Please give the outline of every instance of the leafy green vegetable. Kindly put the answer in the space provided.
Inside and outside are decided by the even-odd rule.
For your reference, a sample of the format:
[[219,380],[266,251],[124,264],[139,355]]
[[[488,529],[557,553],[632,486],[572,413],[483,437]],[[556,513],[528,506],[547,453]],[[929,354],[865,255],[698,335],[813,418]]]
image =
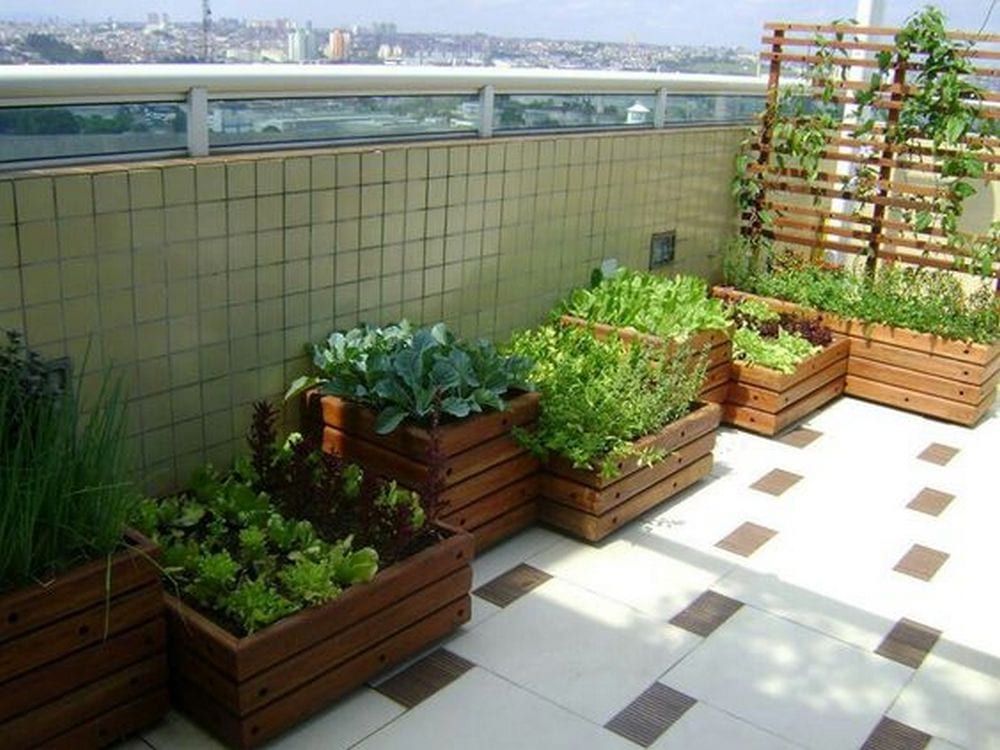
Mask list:
[[345,333],[333,333],[324,345],[314,347],[313,361],[320,374],[298,378],[290,387],[286,399],[317,385],[322,393],[337,396],[367,405],[377,412],[376,429],[381,435],[391,432],[407,418],[427,423],[435,412],[458,419],[487,410],[504,410],[503,398],[513,389],[530,390],[526,377],[532,363],[523,358],[500,355],[489,341],[466,342],[459,340],[442,323],[415,331],[404,321],[397,325],[382,329],[361,326]]
[[[682,346],[672,356],[664,357],[662,349],[651,349],[639,343],[627,343],[615,336],[600,340],[589,329],[555,324],[524,332],[514,337],[510,345],[511,350],[537,362],[531,374],[542,395],[542,408],[537,430],[533,432],[520,430],[515,434],[522,443],[540,455],[554,453],[565,457],[581,468],[599,468],[605,476],[615,476],[617,460],[638,454],[631,441],[652,433],[689,412],[705,377],[705,357],[696,357],[696,364],[690,364],[687,347]],[[663,457],[650,454],[639,457],[653,462]]]
[[815,346],[803,338],[782,329],[778,333],[777,337],[766,337],[756,330],[746,327],[738,327],[733,334],[733,353],[734,359],[745,361],[751,364],[776,370],[786,374],[791,374],[801,362],[822,350],[822,347]]
[[685,339],[702,330],[721,330],[728,326],[721,301],[709,298],[707,283],[701,278],[689,276],[664,277],[627,269],[618,269],[609,275],[596,274],[590,289],[580,288],[573,290],[557,311],[593,322],[622,327],[632,327],[642,332],[670,339]]

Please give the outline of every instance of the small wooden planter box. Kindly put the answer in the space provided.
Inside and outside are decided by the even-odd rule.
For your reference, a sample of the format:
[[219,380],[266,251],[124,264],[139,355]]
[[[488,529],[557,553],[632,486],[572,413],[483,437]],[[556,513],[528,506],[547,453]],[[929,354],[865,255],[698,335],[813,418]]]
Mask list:
[[450,529],[450,537],[378,573],[372,582],[353,586],[335,600],[288,617],[248,637],[235,636],[171,595],[167,597],[173,701],[228,745],[243,748],[255,747],[312,715],[383,670],[402,661],[469,620],[473,546],[471,535]]
[[95,560],[59,576],[47,586],[34,585],[0,595],[0,745],[12,748],[45,747],[96,748],[112,744],[125,736],[158,721],[168,710],[167,667],[163,593],[159,573],[151,559],[159,550],[148,540],[130,532],[132,547],[108,559]]
[[729,289],[712,290],[721,296],[761,299],[777,311],[813,315],[834,332],[851,339],[845,393],[865,399],[968,426],[974,425],[994,404],[1000,379],[1000,341],[987,345],[953,340],[915,331],[843,318],[829,313],[813,311],[785,301],[755,296]]
[[659,432],[636,441],[635,445],[641,449],[655,448],[667,452],[667,457],[651,466],[641,466],[638,457],[627,458],[618,464],[620,474],[611,480],[603,478],[598,471],[576,469],[563,457],[554,457],[546,462],[542,475],[539,514],[541,520],[573,535],[589,541],[598,541],[622,525],[681,491],[709,474],[713,461],[712,452],[715,442],[715,431],[720,422],[721,407],[714,403],[706,403],[684,417],[672,423]]
[[[699,397],[703,401],[723,404],[727,397],[731,377],[732,343],[726,331],[709,330],[697,333],[686,342],[692,348],[692,359],[707,348],[707,367],[706,376]],[[565,315],[560,320],[565,324],[585,327],[592,326],[596,336],[603,338],[613,333],[625,340],[640,340],[653,347],[662,347],[669,355],[674,349],[675,343],[656,336],[642,333],[631,327],[622,328],[598,323],[593,324],[581,318]]]
[[848,356],[851,344],[849,339],[837,338],[821,352],[802,362],[794,373],[786,374],[764,367],[751,365],[735,360],[733,364],[733,377],[727,402],[723,408],[723,422],[766,435],[775,435],[843,393],[848,365]]
[[[443,461],[439,471],[443,485],[439,520],[472,532],[478,552],[530,525],[536,520],[537,475],[538,461],[511,436],[511,429],[516,426],[530,428],[538,418],[538,393],[524,393],[509,400],[506,411],[485,413],[441,425],[439,448]],[[323,449],[336,453],[402,485],[419,491],[426,487],[430,477],[432,457],[432,439],[429,429],[405,423],[387,436],[375,432],[375,415],[369,408],[332,396],[318,398],[323,428]]]

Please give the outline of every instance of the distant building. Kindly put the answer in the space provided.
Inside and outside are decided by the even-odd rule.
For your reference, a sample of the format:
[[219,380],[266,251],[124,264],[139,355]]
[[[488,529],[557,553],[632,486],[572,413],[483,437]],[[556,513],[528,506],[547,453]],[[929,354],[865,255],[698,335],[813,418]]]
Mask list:
[[636,124],[643,124],[648,122],[650,111],[651,110],[637,100],[634,104],[627,109],[626,123],[631,125]]
[[315,35],[312,29],[311,23],[307,23],[306,28],[298,28],[293,30],[288,33],[288,46],[287,59],[291,62],[303,62],[316,59],[316,46]]
[[351,33],[340,29],[335,29],[329,33],[328,48],[328,58],[335,61],[341,61],[347,58],[350,50],[351,38]]

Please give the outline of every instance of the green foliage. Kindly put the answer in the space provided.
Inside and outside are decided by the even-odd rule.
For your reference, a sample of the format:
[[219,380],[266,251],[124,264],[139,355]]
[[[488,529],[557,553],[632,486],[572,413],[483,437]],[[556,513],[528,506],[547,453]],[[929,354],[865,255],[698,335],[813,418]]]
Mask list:
[[344,586],[371,580],[377,571],[378,555],[372,548],[352,549],[351,537],[332,543],[322,540],[311,523],[285,518],[266,494],[256,492],[247,480],[236,475],[223,477],[208,467],[199,471],[193,482],[195,489],[185,496],[143,501],[135,516],[135,525],[164,547],[163,569],[176,583],[182,594],[201,608],[226,620],[238,633],[251,633],[303,608],[328,601],[338,596]]
[[377,412],[376,430],[382,434],[392,432],[405,419],[428,423],[435,413],[458,419],[487,410],[502,410],[507,407],[503,399],[512,389],[530,389],[525,377],[532,364],[522,358],[501,356],[489,341],[466,342],[459,340],[441,323],[414,331],[405,320],[398,325],[380,329],[363,326],[343,333],[336,332],[322,345],[314,347],[314,363],[320,374],[296,379],[285,398],[317,385],[324,394],[338,396],[367,405]]
[[822,347],[815,346],[805,339],[783,329],[779,330],[777,337],[766,337],[756,330],[748,327],[738,327],[733,333],[733,358],[758,366],[773,369],[786,374],[794,373],[797,366],[806,359],[821,351]]
[[879,323],[937,335],[946,338],[991,344],[1000,338],[1000,298],[994,294],[990,280],[982,278],[971,293],[964,289],[960,280],[951,272],[908,266],[882,264],[873,277],[847,269],[832,269],[811,264],[786,263],[774,265],[770,271],[757,273],[744,280],[743,289],[766,296],[771,296],[870,323]]
[[679,276],[668,278],[633,270],[619,269],[610,275],[597,274],[591,288],[578,288],[557,308],[559,312],[578,317],[593,323],[602,323],[620,327],[632,327],[642,332],[670,339],[684,340],[700,330],[725,329],[728,325],[721,301],[709,298],[706,280],[691,276]]
[[[629,344],[614,336],[600,340],[589,329],[553,324],[519,334],[511,341],[510,350],[537,362],[531,374],[542,395],[542,408],[537,431],[518,431],[517,438],[540,456],[553,453],[566,457],[577,467],[598,468],[606,476],[613,476],[616,470],[615,462],[622,458],[638,454],[631,441],[652,433],[689,412],[705,377],[705,357],[700,357],[695,365],[689,364],[687,347],[681,346],[670,356],[664,356],[664,350],[650,348],[636,342]],[[654,461],[663,456],[643,455],[643,460]]]
[[6,340],[0,347],[0,591],[43,579],[83,561],[107,555],[121,545],[125,522],[137,500],[129,479],[126,431],[126,400],[120,379],[106,373],[95,397],[85,403],[80,394],[79,383],[66,382],[57,365],[28,350],[20,336],[12,332],[2,332]]

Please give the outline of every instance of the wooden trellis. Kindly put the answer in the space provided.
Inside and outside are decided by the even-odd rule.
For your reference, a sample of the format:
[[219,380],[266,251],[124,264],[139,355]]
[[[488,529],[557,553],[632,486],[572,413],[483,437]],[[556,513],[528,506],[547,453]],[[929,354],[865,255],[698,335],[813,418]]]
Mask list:
[[[902,64],[895,60],[870,106],[876,110],[879,122],[866,136],[855,136],[856,122],[842,113],[836,126],[826,132],[820,168],[811,178],[795,164],[778,164],[774,136],[779,90],[791,79],[799,79],[810,67],[827,62],[837,74],[826,79],[834,89],[826,101],[839,105],[856,105],[858,95],[868,89],[871,74],[878,71],[877,54],[896,50],[894,38],[899,29],[786,23],[766,23],[762,57],[769,65],[768,107],[751,154],[750,172],[761,189],[753,211],[743,215],[746,230],[820,257],[831,251],[885,260],[942,268],[957,268],[967,259],[969,249],[953,242],[937,222],[918,230],[913,214],[927,208],[927,200],[948,195],[948,180],[942,173],[943,152],[928,142],[893,143],[885,137],[916,87],[911,84],[924,61],[917,56]],[[1000,34],[949,34],[953,40],[976,43],[960,54],[970,58],[976,83],[985,90],[981,115],[985,122],[1000,120]],[[978,189],[987,190],[1000,179],[1000,140],[995,135],[967,135],[962,142],[983,146],[977,153],[986,168]],[[809,84],[803,90],[805,97],[822,102],[822,88]],[[770,223],[753,225],[762,211],[771,217]],[[988,240],[979,225],[969,239]],[[861,185],[856,174],[860,164],[867,184]],[[993,263],[993,271],[1000,279],[1000,263]]]

